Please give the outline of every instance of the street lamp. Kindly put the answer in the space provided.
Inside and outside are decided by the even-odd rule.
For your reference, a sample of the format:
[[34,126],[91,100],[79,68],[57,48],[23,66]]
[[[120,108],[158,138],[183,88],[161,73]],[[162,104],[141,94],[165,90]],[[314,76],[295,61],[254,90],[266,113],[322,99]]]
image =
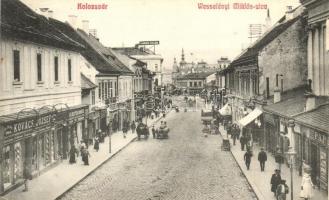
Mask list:
[[293,147],[291,146],[290,145],[288,152],[286,152],[287,158],[289,162],[290,167],[291,181],[291,190],[290,195],[291,193],[291,200],[293,200],[293,170],[294,158],[296,154],[296,152],[295,152]]

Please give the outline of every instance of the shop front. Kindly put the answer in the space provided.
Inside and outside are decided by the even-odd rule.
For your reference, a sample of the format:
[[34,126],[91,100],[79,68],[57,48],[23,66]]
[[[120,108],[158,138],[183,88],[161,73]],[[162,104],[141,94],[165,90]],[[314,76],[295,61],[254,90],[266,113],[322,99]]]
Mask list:
[[68,151],[70,149],[72,145],[78,146],[82,140],[86,137],[88,128],[87,126],[88,122],[89,106],[87,105],[80,105],[70,108],[68,112],[68,135],[69,147]]
[[59,158],[57,152],[58,139],[55,134],[54,122],[56,119],[56,112],[45,112],[41,114],[31,114],[19,116],[19,114],[15,114],[6,116],[2,116],[1,127],[1,138],[2,138],[0,146],[2,151],[1,152],[0,161],[1,166],[0,171],[1,175],[0,190],[0,194],[11,190],[23,183],[24,178],[31,178],[40,174],[45,169],[55,163]]
[[87,141],[89,145],[92,144],[93,144],[93,138],[94,138],[96,134],[96,130],[99,128],[100,112],[95,110],[88,114],[88,126],[86,134],[83,139],[86,143]]
[[303,138],[304,144],[303,155],[302,155],[306,163],[310,165],[312,169],[311,172],[311,177],[314,184],[315,184],[323,190],[327,192],[328,184],[328,141],[327,134],[301,125],[301,133]]
[[265,146],[266,150],[274,154],[277,153],[277,147],[279,139],[280,134],[279,133],[279,121],[278,117],[268,113],[264,113],[264,120],[265,126],[264,124],[265,132],[265,136],[264,134],[265,140]]

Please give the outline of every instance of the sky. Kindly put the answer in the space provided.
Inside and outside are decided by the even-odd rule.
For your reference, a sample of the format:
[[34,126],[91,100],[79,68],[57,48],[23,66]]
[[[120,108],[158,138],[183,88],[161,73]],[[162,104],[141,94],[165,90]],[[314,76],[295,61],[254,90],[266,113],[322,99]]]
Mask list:
[[[155,40],[160,41],[160,45],[156,46],[156,52],[162,55],[164,59],[163,66],[168,69],[172,68],[174,57],[180,62],[182,48],[184,49],[186,61],[191,62],[195,62],[203,60],[209,63],[215,63],[222,56],[227,56],[231,60],[240,54],[243,48],[247,48],[250,44],[248,24],[265,24],[265,20],[267,13],[266,9],[233,9],[233,3],[248,3],[252,5],[265,5],[269,8],[272,24],[279,20],[285,13],[287,6],[297,7],[299,4],[299,0],[246,0],[242,1],[236,0],[20,0],[35,10],[42,8],[48,8],[54,11],[53,18],[63,21],[67,21],[70,14],[78,16],[79,26],[81,26],[81,20],[90,20],[89,28],[97,29],[97,33],[100,40],[105,46],[114,47],[126,47],[133,46],[140,41],[151,40]],[[77,9],[79,3],[98,4],[106,4],[108,9],[100,10],[85,10]],[[198,3],[230,5],[230,9],[198,9]]]

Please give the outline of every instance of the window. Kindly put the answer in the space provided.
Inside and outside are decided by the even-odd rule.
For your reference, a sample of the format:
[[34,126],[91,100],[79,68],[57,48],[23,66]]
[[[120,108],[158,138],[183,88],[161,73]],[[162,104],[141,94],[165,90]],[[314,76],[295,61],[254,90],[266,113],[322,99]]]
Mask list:
[[70,81],[71,83],[72,79],[72,70],[71,59],[68,59],[68,81]]
[[98,96],[100,100],[101,98],[101,82],[99,82],[98,85],[98,91],[99,89]]
[[109,86],[110,94],[111,99],[113,96],[113,90],[112,85],[112,81],[111,81]]
[[158,71],[158,64],[155,64],[155,71]]
[[37,79],[38,81],[42,81],[42,58],[40,53],[38,53],[37,56]]
[[197,87],[197,82],[194,82],[194,87]]
[[199,87],[203,86],[202,85],[202,82],[200,80],[199,82]]
[[192,82],[190,82],[190,87],[192,87]]
[[92,90],[92,105],[95,105],[95,90]]
[[117,82],[114,82],[114,86],[115,94],[115,98],[117,95]]
[[14,66],[14,81],[19,82],[20,80],[20,52],[18,50],[14,50],[13,52]]
[[54,61],[54,77],[55,81],[58,81],[58,58],[59,57],[55,56]]

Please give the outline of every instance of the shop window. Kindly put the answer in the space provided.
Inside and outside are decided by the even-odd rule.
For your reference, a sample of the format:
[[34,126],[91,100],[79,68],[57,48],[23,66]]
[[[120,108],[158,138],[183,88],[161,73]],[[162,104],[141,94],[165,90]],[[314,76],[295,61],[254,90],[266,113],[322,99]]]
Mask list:
[[23,173],[22,156],[22,150],[21,143],[19,142],[14,145],[14,180],[20,179],[23,178]]
[[20,52],[18,50],[14,50],[13,53],[13,58],[14,64],[13,62],[14,68],[14,80],[15,82],[19,82],[20,80]]
[[35,137],[33,138],[32,151],[32,171],[36,171],[38,169],[38,165],[37,160],[38,162],[37,155],[37,138]]
[[44,136],[45,142],[44,141],[45,145],[45,165],[47,165],[51,163],[51,147],[50,142],[51,140],[50,135],[49,133],[45,133],[45,138]]
[[6,146],[3,150],[4,155],[3,166],[3,179],[4,187],[6,188],[11,185],[11,181],[10,174],[11,170],[10,163],[10,146]]

